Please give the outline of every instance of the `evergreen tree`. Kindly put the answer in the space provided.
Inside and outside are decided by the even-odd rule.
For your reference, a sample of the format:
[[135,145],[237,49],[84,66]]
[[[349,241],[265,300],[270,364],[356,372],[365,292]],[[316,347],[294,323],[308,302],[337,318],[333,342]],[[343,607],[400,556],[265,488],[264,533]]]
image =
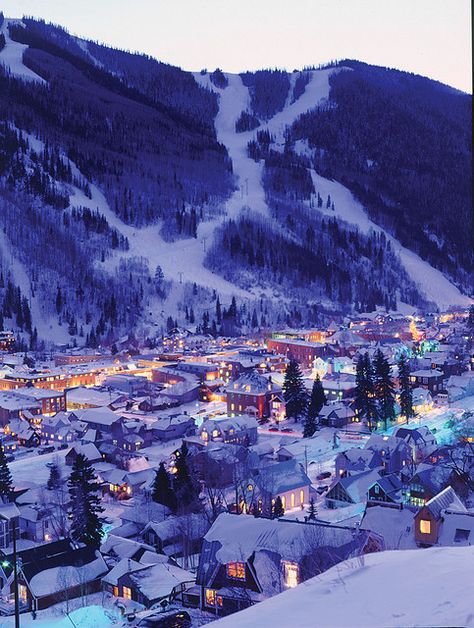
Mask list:
[[12,478],[6,458],[3,448],[3,446],[0,446],[0,499],[4,502],[10,501],[13,491],[13,485]]
[[474,328],[474,305],[471,305],[469,311],[468,319],[467,323],[468,327],[473,328]]
[[318,417],[321,410],[327,401],[319,375],[318,373],[313,384],[310,400],[307,409],[303,435],[305,437],[311,437],[318,428]]
[[310,521],[315,521],[316,519],[317,510],[314,501],[314,497],[311,497],[309,507],[307,511],[308,513],[308,518],[306,518]]
[[102,522],[99,515],[104,510],[100,503],[99,488],[93,469],[88,459],[82,454],[78,454],[74,462],[68,482],[70,500],[71,536],[73,540],[97,547],[99,546],[103,534],[102,527]]
[[384,356],[380,349],[375,352],[374,363],[374,372],[375,396],[377,403],[378,414],[384,422],[385,429],[387,429],[388,420],[393,421],[395,418],[395,398],[393,382],[391,378],[391,368],[387,360]]
[[415,414],[413,407],[413,397],[410,382],[410,370],[409,365],[404,354],[402,353],[398,361],[398,366],[400,389],[400,402],[401,414],[406,417],[407,423]]
[[50,470],[50,474],[49,478],[47,482],[47,490],[55,490],[61,487],[61,475],[59,466],[54,462]]
[[202,504],[200,500],[200,487],[194,476],[187,445],[184,441],[182,445],[177,453],[175,466],[176,470],[174,477],[173,487],[176,498],[176,502],[177,510],[181,513],[199,512],[202,508]]
[[174,493],[172,489],[170,478],[166,470],[163,462],[161,462],[157,471],[155,477],[152,489],[152,499],[156,502],[164,505],[174,511],[176,508],[176,501]]
[[364,365],[366,382],[367,392],[367,403],[366,418],[368,427],[370,431],[376,428],[378,414],[378,410],[375,395],[374,368],[367,352],[364,357]]
[[300,417],[304,415],[307,405],[307,394],[299,364],[294,360],[290,360],[286,370],[283,386],[283,391],[286,409],[286,416],[297,421]]
[[356,380],[355,405],[358,416],[365,419],[367,415],[368,401],[367,380],[364,356],[361,354],[358,359],[356,367]]
[[280,496],[277,496],[274,503],[272,511],[273,518],[278,518],[283,516],[285,511]]

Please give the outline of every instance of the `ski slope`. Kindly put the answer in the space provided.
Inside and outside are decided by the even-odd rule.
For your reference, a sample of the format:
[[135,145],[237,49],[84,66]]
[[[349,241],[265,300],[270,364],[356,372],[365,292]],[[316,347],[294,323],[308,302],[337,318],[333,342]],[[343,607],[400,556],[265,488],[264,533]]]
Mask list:
[[[357,226],[361,232],[366,233],[372,230],[379,232],[384,232],[386,237],[391,243],[393,251],[397,253],[407,273],[418,287],[427,300],[436,304],[442,311],[452,306],[469,306],[472,301],[468,296],[462,294],[458,288],[446,278],[443,274],[421,258],[414,252],[402,246],[399,241],[372,221],[364,208],[354,197],[350,191],[338,182],[326,179],[311,170],[314,187],[319,192],[323,199],[323,207],[314,211],[319,211],[330,217],[335,216],[349,223]],[[335,206],[335,211],[325,208],[325,201],[329,193]]]
[[24,80],[46,83],[44,79],[28,68],[23,62],[23,53],[29,46],[16,42],[11,39],[8,29],[8,25],[12,23],[21,23],[20,20],[5,18],[0,31],[5,35],[5,46],[0,53],[0,64],[4,64],[10,71],[12,75],[16,76]]

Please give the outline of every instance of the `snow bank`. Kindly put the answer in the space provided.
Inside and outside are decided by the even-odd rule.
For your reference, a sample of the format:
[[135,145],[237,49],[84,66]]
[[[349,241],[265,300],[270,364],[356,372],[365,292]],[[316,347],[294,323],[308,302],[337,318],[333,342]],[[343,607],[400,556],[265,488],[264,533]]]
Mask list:
[[438,548],[383,552],[366,556],[363,560],[353,559],[346,561],[294,588],[239,613],[222,619],[219,626],[238,626],[242,628],[270,625],[274,628],[293,626],[304,628],[322,626],[326,628],[422,626],[474,626],[474,582],[473,577],[474,547],[459,548]]

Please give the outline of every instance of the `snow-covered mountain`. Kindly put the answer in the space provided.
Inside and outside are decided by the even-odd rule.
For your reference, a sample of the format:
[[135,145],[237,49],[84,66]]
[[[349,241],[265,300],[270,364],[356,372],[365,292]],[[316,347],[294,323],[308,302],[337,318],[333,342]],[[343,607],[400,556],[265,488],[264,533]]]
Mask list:
[[[294,324],[314,322],[327,313],[409,305],[446,307],[467,304],[472,257],[464,245],[469,218],[470,188],[450,179],[437,152],[426,153],[430,143],[449,146],[449,166],[469,178],[470,149],[466,137],[470,97],[429,80],[352,62],[295,72],[265,71],[235,75],[217,71],[192,74],[141,55],[122,52],[70,36],[64,29],[37,21],[2,19],[0,46],[0,106],[4,123],[0,129],[1,277],[0,287],[5,323],[31,332],[37,326],[39,338],[57,341],[111,339],[130,329],[149,337],[175,321],[230,333],[238,329],[288,322]],[[363,81],[373,93],[356,116],[349,149],[345,146],[348,103]],[[385,125],[404,125],[410,157],[403,163],[398,135],[384,137]],[[360,136],[362,125],[379,139],[376,147]],[[437,191],[427,211],[425,189]],[[396,87],[400,102],[386,100]],[[391,106],[388,121],[379,111]],[[414,157],[418,138],[423,153]],[[435,127],[442,120],[444,136]],[[429,211],[431,223],[422,223]]]

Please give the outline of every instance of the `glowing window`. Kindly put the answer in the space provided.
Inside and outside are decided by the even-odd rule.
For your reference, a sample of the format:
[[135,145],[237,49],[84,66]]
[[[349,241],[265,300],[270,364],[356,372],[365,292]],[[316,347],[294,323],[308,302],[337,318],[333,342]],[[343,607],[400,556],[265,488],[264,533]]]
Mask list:
[[420,532],[423,534],[430,534],[431,530],[431,522],[428,520],[422,520],[424,519],[420,520]]
[[286,587],[292,588],[297,587],[298,583],[299,568],[297,564],[289,561],[283,561],[283,569],[284,583]]
[[282,496],[281,500],[282,502],[283,509],[286,510],[286,496]]
[[114,586],[113,589],[113,593],[114,597],[118,597],[119,595],[119,591],[118,586]]
[[216,429],[214,429],[212,433],[213,438],[215,438],[219,436],[219,431]]
[[132,599],[132,592],[130,588],[125,586],[123,586],[123,590],[122,588],[124,598],[130,600]]
[[217,595],[217,591],[212,589],[206,589],[205,592],[205,602],[207,606],[211,606],[213,607],[217,606],[222,607],[223,603],[222,601],[222,597]]
[[226,569],[227,577],[240,580],[245,580],[245,564],[242,562],[231,562],[226,565]]
[[302,488],[300,491],[300,505],[303,505],[304,503],[304,491]]
[[295,506],[295,494],[293,491],[291,494],[291,508],[294,508]]

